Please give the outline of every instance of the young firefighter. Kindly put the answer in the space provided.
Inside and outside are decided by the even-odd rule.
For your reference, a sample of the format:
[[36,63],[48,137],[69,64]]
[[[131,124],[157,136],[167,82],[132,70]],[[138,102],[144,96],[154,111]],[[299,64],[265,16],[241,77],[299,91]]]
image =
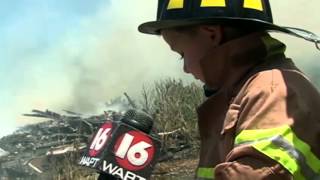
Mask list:
[[273,23],[270,5],[268,0],[159,0],[158,4],[157,21],[145,23],[139,26],[139,31],[148,34],[161,35],[172,50],[180,54],[184,60],[184,71],[205,83],[205,91],[208,98],[197,110],[201,142],[199,163],[196,174],[198,180],[207,179],[225,180],[296,179],[304,179],[311,180],[320,179],[320,96],[317,90],[291,60],[285,57],[284,53],[286,46],[268,34],[269,30],[284,32],[314,42],[319,50],[320,38],[305,30],[278,26]]

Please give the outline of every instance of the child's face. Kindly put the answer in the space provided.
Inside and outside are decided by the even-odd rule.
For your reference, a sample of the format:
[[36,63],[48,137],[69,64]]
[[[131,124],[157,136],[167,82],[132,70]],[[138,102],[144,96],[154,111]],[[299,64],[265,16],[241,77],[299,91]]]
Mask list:
[[200,29],[202,27],[196,27],[191,33],[172,30],[162,30],[161,33],[164,39],[170,47],[172,51],[179,53],[183,57],[184,63],[184,71],[187,73],[191,73],[195,78],[205,82],[205,81],[202,69],[200,65],[200,61],[207,53],[209,49],[213,46],[211,38],[209,34],[205,32]]

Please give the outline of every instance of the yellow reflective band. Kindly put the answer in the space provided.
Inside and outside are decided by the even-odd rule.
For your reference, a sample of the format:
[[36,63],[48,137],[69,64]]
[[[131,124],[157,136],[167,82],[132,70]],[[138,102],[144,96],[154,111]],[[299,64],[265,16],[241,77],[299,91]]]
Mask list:
[[301,175],[300,168],[296,160],[291,157],[287,153],[277,146],[273,144],[268,140],[263,140],[252,145],[255,149],[281,164],[284,167],[292,174],[295,180],[298,179],[304,180],[305,179],[304,176]]
[[184,7],[184,0],[169,0],[169,3],[167,8],[168,10],[171,9],[180,9]]
[[262,0],[244,0],[244,8],[256,9],[257,10],[263,11],[263,9]]
[[225,0],[202,0],[201,3],[201,7],[226,7],[226,3]]
[[212,179],[210,180],[214,179],[214,168],[209,168],[199,167],[197,170],[197,178]]
[[[320,177],[320,161],[312,152],[310,146],[301,140],[297,137],[289,126],[281,126],[281,127],[269,129],[251,130],[244,130],[240,132],[237,136],[235,140],[235,145],[240,145],[245,143],[250,144],[259,151],[263,153],[282,164],[285,167],[293,174],[296,174],[299,169],[303,171],[302,174],[309,176],[314,176],[315,174]],[[284,152],[280,155],[279,149]],[[284,157],[283,153],[288,154]],[[296,165],[294,165],[294,161],[296,161]],[[297,166],[298,163],[301,167]]]

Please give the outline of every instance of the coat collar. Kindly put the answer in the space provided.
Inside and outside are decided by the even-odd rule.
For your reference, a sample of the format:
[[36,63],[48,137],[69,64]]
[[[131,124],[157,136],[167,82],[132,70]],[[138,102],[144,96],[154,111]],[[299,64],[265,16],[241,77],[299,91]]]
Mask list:
[[270,58],[274,59],[277,56],[284,58],[285,45],[279,41],[271,37],[268,33],[254,33],[228,42],[218,47],[212,48],[206,56],[200,60],[201,67],[203,71],[206,86],[206,90],[211,89],[214,91],[225,91],[232,96],[238,88],[250,73],[260,64],[264,63]]

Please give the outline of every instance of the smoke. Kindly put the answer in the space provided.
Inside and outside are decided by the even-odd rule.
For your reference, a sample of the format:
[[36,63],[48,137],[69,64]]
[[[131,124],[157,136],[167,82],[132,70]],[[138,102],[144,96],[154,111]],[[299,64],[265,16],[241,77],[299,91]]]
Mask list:
[[[154,16],[156,8],[156,3],[152,1],[122,1],[112,0],[93,15],[83,18],[76,29],[72,29],[56,40],[53,46],[40,53],[39,52],[24,58],[33,60],[33,64],[28,66],[26,82],[20,90],[15,102],[18,108],[16,110],[20,113],[29,112],[32,108],[44,109],[48,108],[56,111],[62,109],[69,109],[73,111],[84,113],[102,113],[98,112],[107,100],[122,96],[125,91],[131,96],[135,97],[139,95],[143,85],[151,84],[156,79],[167,77],[175,77],[187,79],[192,79],[182,73],[182,63],[176,60],[179,57],[170,52],[166,44],[158,37],[140,34],[137,30],[138,25],[148,20],[152,20]],[[30,119],[23,118],[17,113],[18,124],[30,123]]]
[[[131,95],[136,96],[140,93],[143,84],[150,83],[156,79],[166,76],[178,76],[182,77],[182,72],[179,64],[174,60],[174,56],[169,54],[166,45],[160,41],[158,37],[146,37],[146,35],[139,34],[137,30],[138,25],[144,22],[142,17],[146,16],[146,7],[155,7],[156,4],[145,1],[122,2],[114,0],[106,7],[101,9],[96,18],[99,20],[82,22],[88,29],[84,31],[88,32],[85,38],[80,43],[80,49],[85,49],[85,53],[81,50],[81,54],[75,54],[75,58],[71,69],[72,73],[68,75],[72,78],[72,93],[70,101],[70,108],[79,111],[93,111],[97,108],[97,104],[102,101],[105,101],[118,96],[122,96],[125,91]],[[150,10],[153,17],[155,9]]]

